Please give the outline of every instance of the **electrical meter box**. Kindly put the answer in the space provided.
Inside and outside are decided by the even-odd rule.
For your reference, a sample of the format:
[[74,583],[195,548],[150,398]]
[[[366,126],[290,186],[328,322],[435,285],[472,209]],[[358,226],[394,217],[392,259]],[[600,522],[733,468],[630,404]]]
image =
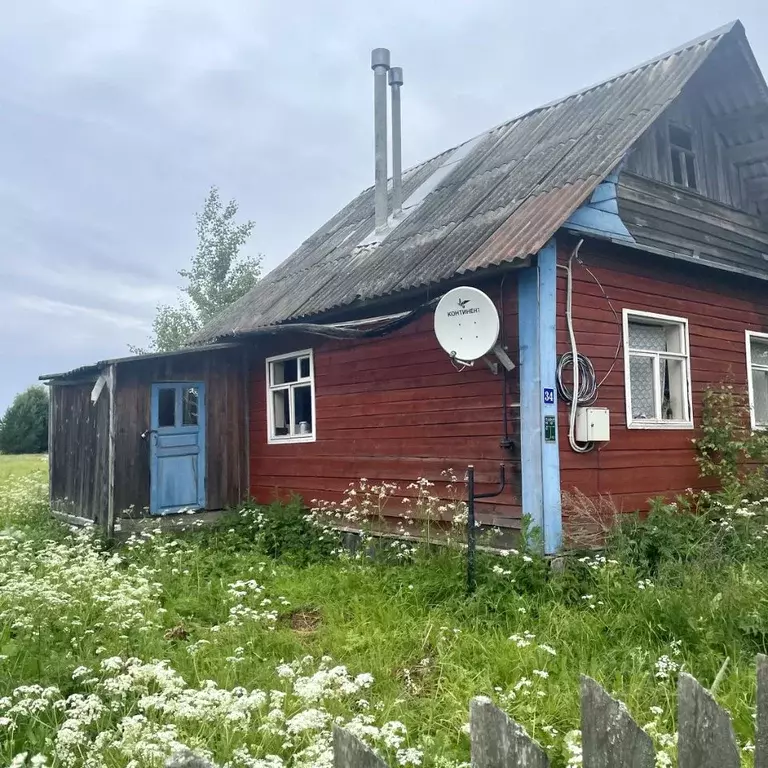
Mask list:
[[610,410],[606,408],[586,407],[577,408],[575,431],[575,439],[579,442],[606,442],[610,440]]

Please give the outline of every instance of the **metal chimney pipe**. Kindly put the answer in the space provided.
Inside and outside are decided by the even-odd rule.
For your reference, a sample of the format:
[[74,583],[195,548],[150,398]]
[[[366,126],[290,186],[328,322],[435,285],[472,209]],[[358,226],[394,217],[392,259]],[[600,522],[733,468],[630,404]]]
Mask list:
[[402,152],[401,129],[401,98],[400,89],[403,84],[403,72],[401,67],[393,67],[389,70],[388,78],[391,89],[392,115],[392,152],[393,182],[393,217],[402,215],[403,194],[402,189]]
[[386,230],[388,217],[387,202],[387,180],[388,176],[387,145],[387,72],[390,66],[390,51],[385,48],[377,48],[372,50],[371,59],[371,66],[374,72],[374,131],[375,153],[375,187],[374,191],[375,211],[375,231],[378,233]]

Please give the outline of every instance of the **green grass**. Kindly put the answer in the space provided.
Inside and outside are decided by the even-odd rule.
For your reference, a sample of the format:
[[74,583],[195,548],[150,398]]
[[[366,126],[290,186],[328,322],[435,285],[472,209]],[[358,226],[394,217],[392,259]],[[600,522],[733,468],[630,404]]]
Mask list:
[[47,457],[44,455],[33,454],[29,455],[10,455],[0,454],[0,482],[7,480],[11,475],[18,476],[26,475],[35,470],[39,469],[42,464],[47,465]]
[[[234,730],[224,718],[207,720],[148,709],[141,703],[139,682],[119,701],[110,699],[99,666],[106,657],[167,660],[193,690],[212,679],[222,689],[287,690],[285,717],[316,707],[348,722],[367,701],[375,725],[398,720],[407,727],[406,743],[424,750],[426,764],[448,767],[469,759],[468,739],[463,730],[472,696],[490,695],[549,749],[555,767],[567,764],[566,734],[579,726],[578,687],[580,673],[591,675],[625,702],[640,724],[650,724],[659,745],[667,749],[674,729],[676,668],[684,668],[709,687],[727,656],[731,662],[716,695],[731,712],[740,742],[753,741],[754,654],[768,651],[768,535],[758,513],[723,526],[666,512],[615,539],[607,556],[617,562],[572,560],[562,572],[553,572],[538,557],[479,558],[477,595],[465,597],[463,556],[457,551],[417,551],[409,562],[326,559],[301,565],[263,555],[258,527],[240,519],[213,531],[196,531],[175,539],[152,535],[121,550],[119,563],[106,553],[89,560],[94,545],[62,540],[63,531],[46,520],[40,472],[32,459],[23,493],[18,491],[19,478],[0,484],[0,520],[17,528],[14,540],[0,539],[0,656],[0,698],[25,685],[57,686],[61,694],[92,693],[115,706],[82,728],[90,745],[97,731],[114,733],[119,720],[144,711],[151,723],[175,725],[177,738],[224,764],[246,743],[256,757],[277,753],[298,766],[324,764],[295,755],[327,737],[328,728],[296,735],[264,734],[265,711],[254,713],[246,731]],[[309,655],[308,676],[324,655],[346,666],[351,676],[371,672],[375,681],[370,689],[308,702],[274,669]],[[16,716],[17,731],[0,730],[0,762],[8,763],[23,748],[53,756],[62,714]],[[104,765],[124,766],[130,758],[119,740],[99,753]],[[229,607],[239,602],[262,615],[228,627]],[[254,579],[263,590],[240,599],[231,596],[229,584]],[[86,751],[78,759],[58,758],[61,765],[80,766]],[[661,675],[664,655],[674,663],[668,676]],[[81,666],[94,670],[73,681],[73,671]],[[139,765],[161,765],[162,759],[147,757]],[[155,737],[142,732],[142,745]]]

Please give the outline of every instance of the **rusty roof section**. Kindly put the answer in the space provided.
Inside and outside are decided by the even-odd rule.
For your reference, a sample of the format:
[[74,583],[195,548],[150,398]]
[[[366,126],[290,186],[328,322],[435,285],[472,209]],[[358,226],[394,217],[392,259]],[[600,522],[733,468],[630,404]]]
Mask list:
[[291,322],[520,260],[538,252],[574,211],[620,162],[628,150],[679,94],[697,70],[725,38],[735,37],[747,43],[741,23],[737,21],[620,75],[511,120],[404,173],[405,209],[410,195],[417,200],[409,214],[378,243],[365,244],[373,228],[373,187],[364,191],[310,237],[294,253],[192,339],[194,344],[247,334],[265,326]]

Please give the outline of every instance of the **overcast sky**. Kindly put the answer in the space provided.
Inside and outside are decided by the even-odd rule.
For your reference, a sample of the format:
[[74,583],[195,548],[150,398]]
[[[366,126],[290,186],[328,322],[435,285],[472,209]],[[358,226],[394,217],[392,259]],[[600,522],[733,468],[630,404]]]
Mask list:
[[411,165],[519,113],[617,73],[739,16],[743,21],[759,62],[768,72],[768,21],[764,0],[643,0],[515,2],[508,0],[389,0],[380,3],[336,0],[124,0],[118,4],[94,0],[21,0],[4,4],[0,44],[0,411],[37,376],[126,353],[128,343],[144,344],[157,302],[175,300],[179,283],[177,271],[186,265],[195,247],[195,216],[212,184],[239,201],[242,215],[257,222],[250,248],[264,254],[266,268],[274,266],[373,178],[371,47],[390,47],[393,65],[403,65],[404,164]]

